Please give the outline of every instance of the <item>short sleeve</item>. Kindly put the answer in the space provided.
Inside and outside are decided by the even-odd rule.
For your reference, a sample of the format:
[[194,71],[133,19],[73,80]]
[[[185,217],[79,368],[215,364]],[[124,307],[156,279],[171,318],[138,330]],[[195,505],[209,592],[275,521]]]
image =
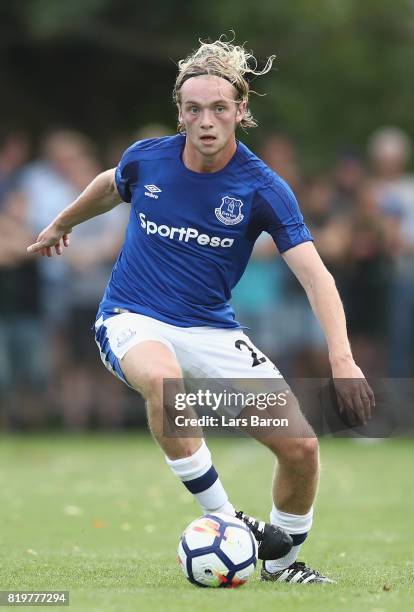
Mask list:
[[257,213],[257,218],[260,224],[260,230],[268,232],[273,238],[280,254],[295,246],[304,242],[313,241],[313,238],[305,223],[297,201],[295,195],[287,184],[280,179],[272,184],[259,190],[257,194],[255,204],[258,208]]
[[121,197],[124,202],[130,203],[132,199],[134,189],[138,179],[138,172],[139,162],[135,153],[135,149],[134,146],[126,150],[121,159],[115,171],[115,180],[118,191]]

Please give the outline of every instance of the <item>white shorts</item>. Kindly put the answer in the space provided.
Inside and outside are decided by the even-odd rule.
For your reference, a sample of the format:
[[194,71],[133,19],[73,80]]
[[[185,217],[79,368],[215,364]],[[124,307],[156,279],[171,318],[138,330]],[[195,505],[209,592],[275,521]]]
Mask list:
[[192,378],[203,379],[272,379],[278,388],[283,380],[282,375],[268,357],[259,351],[241,329],[234,329],[203,327],[192,327],[186,328],[174,326],[143,315],[132,313],[120,313],[104,320],[102,316],[95,323],[95,336],[104,365],[114,374],[124,382],[128,384],[123,374],[120,363],[127,352],[134,346],[144,341],[158,341],[167,346],[175,356],[182,370],[185,381]]

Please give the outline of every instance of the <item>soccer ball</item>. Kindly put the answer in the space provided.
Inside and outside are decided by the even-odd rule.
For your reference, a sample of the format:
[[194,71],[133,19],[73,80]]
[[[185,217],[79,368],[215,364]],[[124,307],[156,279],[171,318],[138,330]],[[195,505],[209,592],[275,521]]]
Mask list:
[[178,561],[186,577],[192,584],[202,587],[210,587],[235,588],[245,583],[254,571],[257,561],[257,543],[250,530],[241,520],[221,513],[206,514],[192,522],[185,530],[181,538],[178,548]]

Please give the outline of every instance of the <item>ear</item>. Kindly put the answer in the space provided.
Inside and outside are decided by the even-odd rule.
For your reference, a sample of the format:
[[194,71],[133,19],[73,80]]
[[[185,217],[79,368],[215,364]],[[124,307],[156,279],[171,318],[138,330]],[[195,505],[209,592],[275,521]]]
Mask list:
[[246,115],[247,107],[247,101],[243,101],[238,104],[236,114],[236,123],[239,125],[245,116]]

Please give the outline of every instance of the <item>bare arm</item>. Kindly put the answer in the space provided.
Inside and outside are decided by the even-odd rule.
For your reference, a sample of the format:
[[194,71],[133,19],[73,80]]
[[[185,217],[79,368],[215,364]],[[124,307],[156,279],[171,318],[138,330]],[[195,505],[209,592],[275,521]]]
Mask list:
[[294,273],[303,287],[315,314],[322,326],[327,340],[330,362],[334,379],[356,380],[351,384],[343,384],[341,389],[336,384],[340,409],[350,409],[357,413],[365,424],[371,413],[371,408],[375,403],[373,394],[360,369],[354,361],[347,333],[345,314],[333,277],[326,268],[312,242],[306,242],[286,251],[282,256],[290,268]]
[[36,242],[27,248],[28,253],[40,253],[49,257],[53,255],[53,247],[55,251],[59,256],[63,251],[62,246],[69,246],[69,234],[75,226],[83,222],[110,210],[120,203],[121,199],[117,190],[115,180],[115,169],[110,169],[100,174],[91,182],[77,199],[60,213],[39,235]]

